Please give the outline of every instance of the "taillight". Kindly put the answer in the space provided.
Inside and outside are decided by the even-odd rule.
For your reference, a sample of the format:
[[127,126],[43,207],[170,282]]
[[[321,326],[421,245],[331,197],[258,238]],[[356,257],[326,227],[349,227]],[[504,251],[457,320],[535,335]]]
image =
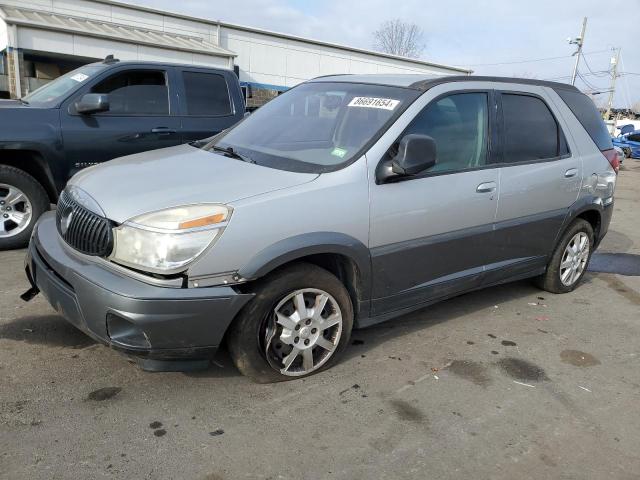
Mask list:
[[611,149],[607,150],[603,150],[602,152],[605,157],[611,165],[617,175],[618,171],[619,173],[620,164],[619,160],[618,155],[615,149]]

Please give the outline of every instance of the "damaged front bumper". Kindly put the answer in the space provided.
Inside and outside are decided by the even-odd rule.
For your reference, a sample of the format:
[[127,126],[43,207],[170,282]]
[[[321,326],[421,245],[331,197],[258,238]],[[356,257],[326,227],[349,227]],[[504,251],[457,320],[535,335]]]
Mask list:
[[94,258],[83,255],[71,249],[58,235],[54,214],[51,212],[42,216],[36,227],[30,243],[26,260],[26,272],[33,288],[22,296],[27,301],[40,291],[56,311],[72,324],[99,342],[139,359],[142,367],[151,370],[179,370],[203,367],[219,346],[227,328],[241,308],[252,298],[252,294],[242,294],[228,286],[201,288],[176,288],[153,285],[106,267]]

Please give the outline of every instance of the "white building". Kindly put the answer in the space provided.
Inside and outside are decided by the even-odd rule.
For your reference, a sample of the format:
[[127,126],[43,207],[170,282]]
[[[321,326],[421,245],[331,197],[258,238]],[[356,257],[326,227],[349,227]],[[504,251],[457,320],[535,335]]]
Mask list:
[[[106,0],[0,0],[0,95],[14,97],[23,95],[52,79],[83,64],[101,59],[110,53],[122,60],[148,60],[235,68],[243,85],[251,85],[256,98],[262,101],[305,80],[322,75],[345,73],[408,73],[471,74],[469,70],[339,45],[248,27],[202,19]],[[215,14],[214,2],[211,14]]]

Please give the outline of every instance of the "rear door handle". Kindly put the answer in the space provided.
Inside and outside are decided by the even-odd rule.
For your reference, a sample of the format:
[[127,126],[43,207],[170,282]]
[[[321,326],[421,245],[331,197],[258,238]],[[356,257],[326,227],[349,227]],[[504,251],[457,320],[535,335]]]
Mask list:
[[570,178],[576,176],[578,172],[578,169],[576,168],[573,168],[566,170],[565,175],[564,173],[565,178]]
[[476,190],[477,193],[491,193],[496,191],[496,183],[492,181],[490,182],[486,182],[479,184]]
[[156,127],[151,130],[151,133],[163,134],[166,135],[176,133],[176,130],[168,128],[169,127]]

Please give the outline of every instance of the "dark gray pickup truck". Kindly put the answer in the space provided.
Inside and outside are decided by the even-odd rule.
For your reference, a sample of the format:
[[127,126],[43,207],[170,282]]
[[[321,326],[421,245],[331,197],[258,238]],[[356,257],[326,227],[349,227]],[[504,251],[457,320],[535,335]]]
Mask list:
[[80,169],[115,158],[143,151],[167,147],[211,136],[237,123],[245,114],[245,105],[238,79],[232,70],[163,63],[119,61],[109,57],[102,62],[86,65],[64,75],[19,100],[0,100],[0,249],[14,248],[26,245],[37,218],[53,204],[69,178]]

